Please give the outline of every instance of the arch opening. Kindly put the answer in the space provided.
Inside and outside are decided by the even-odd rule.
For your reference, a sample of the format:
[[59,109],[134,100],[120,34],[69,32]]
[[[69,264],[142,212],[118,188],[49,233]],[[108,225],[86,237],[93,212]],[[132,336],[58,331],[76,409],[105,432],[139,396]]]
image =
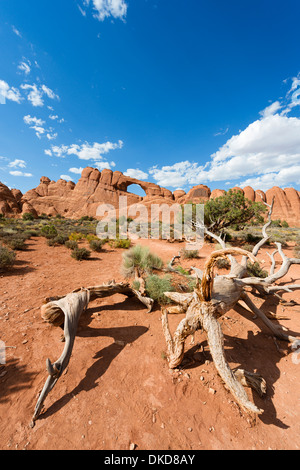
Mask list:
[[144,190],[140,185],[136,184],[130,184],[127,188],[127,192],[133,194],[137,196],[144,197],[146,196],[146,192]]

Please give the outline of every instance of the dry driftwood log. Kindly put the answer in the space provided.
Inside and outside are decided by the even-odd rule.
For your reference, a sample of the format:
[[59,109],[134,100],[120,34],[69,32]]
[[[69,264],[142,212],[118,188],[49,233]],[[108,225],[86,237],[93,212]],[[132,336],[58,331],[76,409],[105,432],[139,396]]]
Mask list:
[[41,315],[44,320],[55,326],[63,328],[65,344],[63,352],[60,358],[52,364],[48,358],[46,364],[47,370],[49,375],[37,402],[32,420],[32,427],[40,414],[45,400],[50,391],[51,391],[66,368],[70,360],[75,340],[79,320],[82,314],[87,308],[89,302],[98,298],[104,298],[118,293],[123,294],[129,297],[137,297],[148,309],[148,313],[152,309],[154,301],[146,296],[142,293],[131,288],[128,283],[117,283],[111,280],[109,283],[98,286],[93,286],[85,288],[80,288],[65,296],[61,297],[57,297],[47,298],[45,303],[41,308]]
[[[269,206],[268,220],[263,229],[263,239],[253,248],[252,253],[236,248],[227,249],[223,239],[215,234],[208,231],[206,227],[200,226],[205,233],[219,242],[222,249],[212,253],[206,263],[204,272],[194,267],[198,281],[197,286],[193,293],[182,293],[166,292],[165,295],[178,305],[162,309],[162,326],[167,345],[168,361],[170,369],[180,366],[183,358],[186,338],[200,329],[206,331],[209,348],[217,371],[241,408],[247,411],[259,414],[263,412],[250,401],[242,385],[252,387],[262,396],[266,391],[266,381],[258,375],[240,369],[234,372],[230,368],[225,357],[223,342],[223,335],[218,318],[239,305],[239,302],[244,302],[254,315],[260,318],[277,338],[293,343],[297,339],[287,334],[283,328],[274,325],[264,312],[255,305],[244,288],[251,287],[260,294],[272,294],[282,290],[291,292],[295,289],[300,288],[299,284],[284,286],[273,284],[285,276],[292,264],[300,264],[300,259],[289,258],[284,254],[280,243],[276,243],[282,262],[280,268],[275,272],[276,263],[274,257],[275,253],[271,254],[272,264],[269,275],[265,278],[247,277],[247,260],[256,261],[256,256],[259,250],[269,238],[266,231],[271,224],[271,217],[274,201]],[[214,266],[217,260],[228,256],[231,264],[230,274],[214,277]],[[168,319],[169,313],[186,313],[185,317],[179,324],[172,337],[169,326]],[[242,259],[239,263],[234,255],[242,255]]]

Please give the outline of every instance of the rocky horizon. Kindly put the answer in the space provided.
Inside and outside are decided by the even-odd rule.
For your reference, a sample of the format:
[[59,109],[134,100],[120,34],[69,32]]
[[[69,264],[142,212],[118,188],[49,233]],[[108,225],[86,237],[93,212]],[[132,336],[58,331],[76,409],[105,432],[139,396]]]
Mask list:
[[[183,204],[189,202],[202,202],[222,195],[227,191],[219,189],[210,190],[208,186],[201,184],[192,187],[187,193],[182,190],[171,191],[156,184],[129,177],[120,172],[106,169],[101,171],[91,167],[85,167],[77,184],[61,179],[57,181],[52,181],[46,176],[41,177],[39,186],[24,193],[17,189],[10,189],[0,181],[0,213],[9,217],[16,217],[30,211],[35,216],[43,214],[51,216],[60,215],[70,218],[79,218],[83,216],[96,216],[97,206],[104,203],[111,204],[117,209],[120,196],[128,196],[128,206],[142,202],[147,205],[164,203],[171,204],[176,203]],[[261,190],[255,190],[249,186],[242,188],[235,187],[230,189],[241,190],[250,201],[259,201],[263,200],[270,204],[274,195],[275,199],[272,220],[278,219],[286,221],[290,226],[300,227],[300,192],[293,188],[280,189],[276,185],[265,192]],[[127,190],[132,184],[141,186],[145,193],[144,197],[131,193]]]

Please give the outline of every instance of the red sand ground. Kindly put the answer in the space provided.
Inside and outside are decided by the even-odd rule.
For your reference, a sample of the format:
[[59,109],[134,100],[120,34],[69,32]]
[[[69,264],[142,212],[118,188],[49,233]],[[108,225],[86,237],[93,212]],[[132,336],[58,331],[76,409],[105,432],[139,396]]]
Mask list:
[[[28,250],[18,254],[16,267],[0,277],[0,338],[9,347],[6,351],[7,364],[0,367],[0,448],[8,450],[21,449],[86,449],[127,450],[133,442],[138,450],[277,449],[300,449],[300,415],[299,398],[300,354],[292,353],[287,343],[277,340],[277,345],[268,329],[257,320],[254,324],[250,314],[245,319],[232,310],[221,321],[225,339],[226,355],[231,367],[241,366],[250,371],[259,371],[266,380],[268,389],[266,398],[262,399],[248,389],[249,396],[265,412],[254,420],[240,410],[230,393],[226,391],[212,363],[204,333],[197,332],[195,346],[188,340],[186,350],[187,365],[182,370],[170,371],[164,356],[166,346],[158,308],[149,315],[139,302],[119,295],[93,302],[82,318],[69,367],[45,401],[45,410],[32,430],[29,426],[38,395],[47,377],[45,364],[48,357],[54,362],[60,355],[64,346],[60,341],[61,331],[43,322],[40,316],[40,306],[45,298],[52,295],[66,294],[78,287],[100,284],[111,279],[122,280],[120,269],[122,250],[108,249],[106,253],[93,254],[93,259],[82,262],[74,261],[65,247],[48,247],[43,239],[33,239],[28,242]],[[256,299],[255,303],[265,309],[287,317],[279,322],[300,337],[300,306],[284,307],[275,300]],[[144,241],[165,260],[169,260],[183,245],[157,241]],[[203,266],[206,254],[213,248],[207,244],[201,251],[201,259],[182,263],[183,266],[194,265]],[[293,266],[285,281],[300,279],[300,266]],[[175,329],[181,319],[182,315],[171,315],[170,320],[171,330]],[[300,300],[300,291],[284,295],[285,299]],[[259,257],[269,267],[269,259],[263,249]],[[292,256],[292,247],[286,252]]]

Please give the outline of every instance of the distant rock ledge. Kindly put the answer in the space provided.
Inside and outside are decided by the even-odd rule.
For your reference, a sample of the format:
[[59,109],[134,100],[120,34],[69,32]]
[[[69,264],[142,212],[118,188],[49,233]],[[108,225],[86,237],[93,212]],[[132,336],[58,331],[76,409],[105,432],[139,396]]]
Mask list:
[[[8,217],[17,217],[26,212],[30,212],[37,216],[43,214],[54,216],[58,214],[70,218],[79,218],[83,216],[96,216],[97,207],[101,204],[111,204],[118,210],[119,196],[127,196],[128,206],[141,202],[146,205],[166,203],[170,205],[176,202],[182,204],[189,202],[197,203],[221,196],[226,191],[217,189],[211,191],[208,186],[200,184],[195,186],[187,193],[182,190],[171,191],[153,183],[142,181],[126,176],[122,172],[105,169],[101,172],[97,169],[88,166],[83,171],[77,184],[61,179],[55,182],[44,176],[40,180],[39,186],[23,194],[17,189],[10,189],[0,182],[0,213]],[[261,201],[261,198],[270,204],[274,195],[275,200],[272,218],[284,220],[291,226],[300,228],[300,192],[293,188],[282,189],[275,186],[265,192],[248,187],[242,189],[236,187],[231,189],[242,191],[250,201]],[[145,193],[145,197],[137,196],[129,191],[132,184],[141,186]]]

